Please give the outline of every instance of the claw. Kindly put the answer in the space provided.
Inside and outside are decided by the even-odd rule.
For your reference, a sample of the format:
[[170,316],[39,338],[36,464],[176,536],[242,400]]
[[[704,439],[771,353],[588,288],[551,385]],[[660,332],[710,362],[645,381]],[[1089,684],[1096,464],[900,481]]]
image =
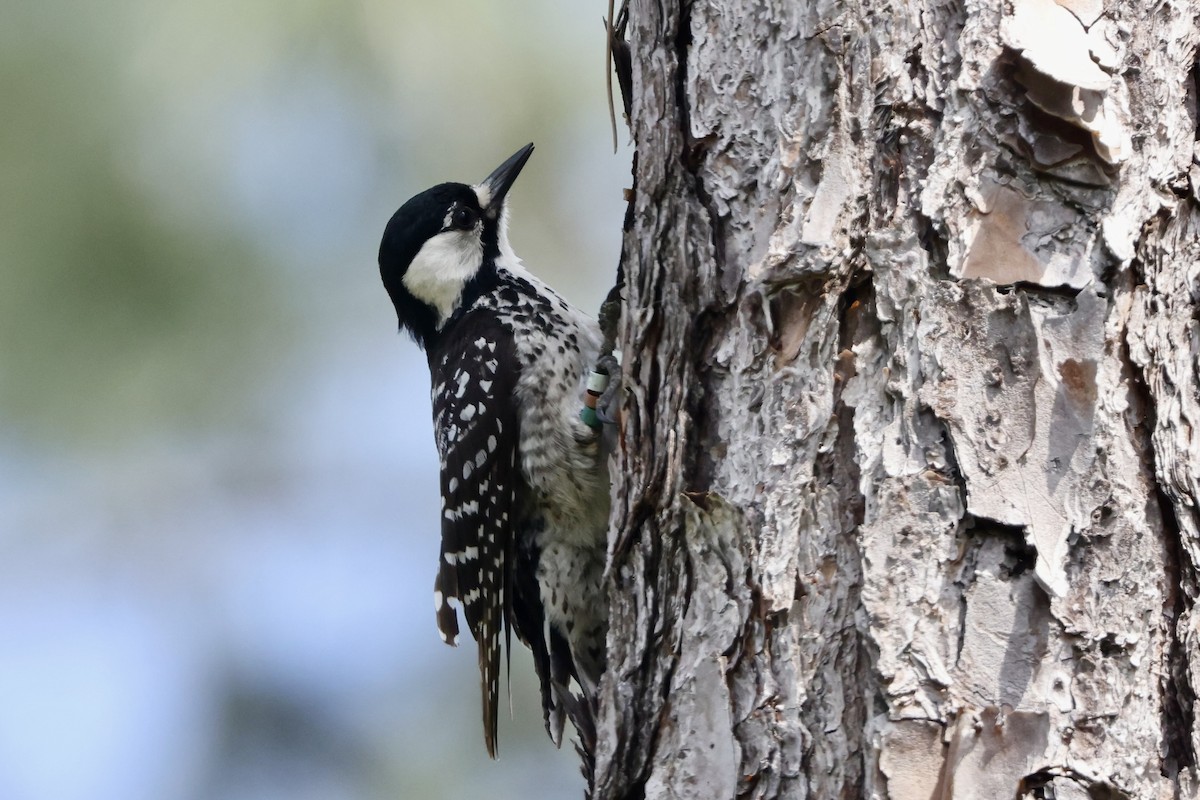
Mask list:
[[596,403],[596,414],[598,419],[605,424],[614,425],[618,423],[620,411],[621,364],[617,358],[610,353],[597,360],[597,371],[606,373],[609,377],[608,384]]

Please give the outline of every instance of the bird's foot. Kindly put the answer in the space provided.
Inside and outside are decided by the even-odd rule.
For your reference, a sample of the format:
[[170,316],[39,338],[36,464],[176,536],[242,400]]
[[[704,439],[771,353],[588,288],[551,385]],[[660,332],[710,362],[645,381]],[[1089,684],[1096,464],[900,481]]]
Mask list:
[[608,375],[607,385],[603,390],[596,403],[596,416],[604,424],[615,425],[619,421],[620,411],[620,390],[622,383],[622,374],[620,361],[610,353],[598,359],[596,370]]

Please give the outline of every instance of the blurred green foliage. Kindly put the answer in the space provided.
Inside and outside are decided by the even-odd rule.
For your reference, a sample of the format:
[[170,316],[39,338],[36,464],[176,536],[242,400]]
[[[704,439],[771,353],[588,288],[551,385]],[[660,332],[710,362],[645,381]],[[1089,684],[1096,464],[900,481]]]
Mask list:
[[113,64],[77,51],[27,47],[0,50],[0,104],[7,120],[0,126],[0,243],[0,414],[10,422],[8,432],[56,439],[109,438],[164,425],[176,426],[226,413],[231,388],[268,366],[255,350],[238,346],[262,323],[281,324],[269,264],[247,235],[221,222],[199,197],[192,214],[159,204],[149,187],[139,183],[130,156],[140,133],[129,119],[112,115],[112,87],[96,76],[109,74]]

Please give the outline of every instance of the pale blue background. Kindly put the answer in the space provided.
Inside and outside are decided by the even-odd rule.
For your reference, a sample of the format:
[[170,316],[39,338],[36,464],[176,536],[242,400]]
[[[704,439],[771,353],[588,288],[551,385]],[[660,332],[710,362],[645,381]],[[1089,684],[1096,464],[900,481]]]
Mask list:
[[437,480],[424,357],[397,329],[374,262],[382,225],[407,196],[441,180],[477,181],[527,140],[538,148],[515,188],[512,240],[528,266],[594,313],[615,275],[630,155],[612,155],[604,89],[602,3],[523,2],[199,2],[134,0],[99,3],[0,0],[0,698],[0,800],[352,800],[372,798],[541,798],[581,796],[573,751],[555,751],[544,735],[527,657],[514,658],[514,720],[501,719],[501,761],[488,762],[482,744],[473,646],[447,649],[435,633],[431,587],[437,555]]

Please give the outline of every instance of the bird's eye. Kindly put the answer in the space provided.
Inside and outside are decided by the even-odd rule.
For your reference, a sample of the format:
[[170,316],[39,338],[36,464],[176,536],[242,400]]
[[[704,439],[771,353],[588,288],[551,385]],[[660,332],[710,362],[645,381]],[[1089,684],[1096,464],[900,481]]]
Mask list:
[[467,230],[473,228],[475,223],[475,216],[472,210],[466,207],[458,207],[453,213],[451,218],[452,226],[457,229]]

